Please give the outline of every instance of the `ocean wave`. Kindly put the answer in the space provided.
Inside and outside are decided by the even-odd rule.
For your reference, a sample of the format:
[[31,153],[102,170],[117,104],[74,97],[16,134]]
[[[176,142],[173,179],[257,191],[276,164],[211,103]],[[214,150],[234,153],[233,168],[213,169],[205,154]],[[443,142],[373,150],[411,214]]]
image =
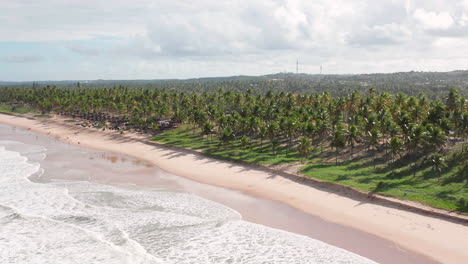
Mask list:
[[243,221],[239,213],[232,209],[222,205],[190,194],[163,189],[138,188],[130,186],[115,186],[79,181],[57,181],[45,183],[35,182],[31,175],[41,173],[40,163],[31,161],[47,151],[43,148],[31,146],[21,146],[16,143],[9,142],[8,146],[15,144],[19,152],[0,147],[0,183],[2,187],[0,194],[0,263],[183,263],[373,263],[365,258],[307,237],[290,233]]

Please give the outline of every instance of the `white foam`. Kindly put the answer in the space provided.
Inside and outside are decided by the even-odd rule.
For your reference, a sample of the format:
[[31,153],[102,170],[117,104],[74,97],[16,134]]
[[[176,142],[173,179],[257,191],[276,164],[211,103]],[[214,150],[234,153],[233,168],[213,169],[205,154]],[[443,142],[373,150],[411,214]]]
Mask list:
[[243,221],[237,212],[222,205],[191,195],[178,192],[96,184],[87,182],[70,182],[34,183],[27,178],[40,171],[40,163],[32,163],[24,156],[31,155],[35,157],[46,149],[23,148],[25,155],[0,147],[0,263],[373,263],[365,258],[307,237],[269,228]]

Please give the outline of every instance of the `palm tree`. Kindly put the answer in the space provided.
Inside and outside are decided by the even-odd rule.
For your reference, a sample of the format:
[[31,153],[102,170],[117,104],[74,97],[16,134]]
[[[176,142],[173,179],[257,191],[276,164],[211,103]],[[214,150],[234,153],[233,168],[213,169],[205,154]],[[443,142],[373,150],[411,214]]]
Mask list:
[[438,151],[445,145],[447,137],[442,130],[442,129],[436,126],[429,125],[425,127],[428,132],[428,138],[429,146],[433,147]]
[[278,133],[279,129],[279,124],[276,122],[270,122],[267,126],[267,133],[269,138],[271,142],[275,139]]
[[404,143],[402,140],[396,137],[392,137],[390,141],[390,145],[392,156],[392,162],[396,161],[395,160],[395,158],[402,150]]
[[321,154],[323,151],[323,142],[327,139],[329,131],[329,123],[328,119],[319,119],[316,121],[317,127],[317,133],[319,136],[321,141],[320,144]]
[[244,135],[245,136],[242,136],[241,140],[241,144],[243,148],[246,148],[250,141],[249,137]]
[[213,129],[214,127],[212,123],[208,122],[206,122],[203,127],[203,135],[206,135],[208,137],[213,133]]
[[224,128],[221,134],[220,138],[220,142],[224,142],[222,143],[227,144],[234,139],[234,135],[231,128],[229,127],[225,127],[227,128]]
[[260,147],[264,146],[263,145],[263,141],[265,137],[267,134],[267,128],[265,124],[261,124],[260,127],[259,131],[258,131],[257,135],[260,139]]
[[338,164],[338,155],[339,149],[345,146],[346,142],[346,136],[343,127],[340,125],[338,125],[333,136],[332,143],[331,141],[331,146],[335,148],[335,152],[336,164]]
[[346,141],[347,143],[350,147],[350,156],[352,159],[353,155],[353,150],[355,146],[355,143],[357,143],[359,138],[361,134],[356,125],[351,125],[349,129],[346,132]]
[[299,140],[297,148],[298,148],[299,153],[303,156],[301,157],[306,158],[307,156],[311,151],[312,142],[309,138],[303,137]]
[[408,130],[407,141],[407,146],[410,152],[414,152],[420,147],[425,144],[427,144],[426,137],[427,139],[427,132],[423,126],[414,124],[410,124],[410,126]]
[[375,147],[376,151],[379,145],[380,138],[380,134],[379,130],[378,130],[374,128],[369,133],[369,146]]
[[441,173],[443,169],[443,168],[447,167],[447,165],[445,160],[441,154],[437,153],[436,153],[429,156],[429,160],[432,166],[433,171],[435,171],[438,175],[438,181],[440,182],[441,177]]
[[451,89],[446,99],[446,104],[449,111],[453,112],[457,109],[460,96],[459,91],[455,89]]
[[288,137],[289,145],[290,146],[292,145],[292,141],[296,131],[297,126],[297,122],[293,119],[292,118],[288,118],[285,123],[284,127],[287,137]]
[[276,138],[272,140],[271,143],[272,147],[272,151],[275,156],[277,155],[277,149],[279,145],[279,142]]

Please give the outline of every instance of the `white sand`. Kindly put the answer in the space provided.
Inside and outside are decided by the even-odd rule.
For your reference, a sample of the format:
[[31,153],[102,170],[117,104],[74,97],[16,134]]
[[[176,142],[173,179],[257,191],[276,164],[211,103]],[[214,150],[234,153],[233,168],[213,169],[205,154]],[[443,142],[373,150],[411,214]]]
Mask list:
[[144,136],[127,133],[121,135],[113,131],[100,131],[95,129],[85,128],[64,122],[59,116],[52,119],[34,119],[0,114],[0,123],[25,128],[37,132],[50,135],[62,141],[91,148],[125,154],[152,162],[165,171],[201,182],[222,187],[244,191],[264,198],[281,201],[305,212],[320,216],[326,220],[359,229],[392,241],[405,248],[431,257],[443,263],[468,263],[468,226],[407,211],[370,203],[363,203],[356,199],[321,190],[257,169],[208,158],[191,152],[177,151],[144,143]]

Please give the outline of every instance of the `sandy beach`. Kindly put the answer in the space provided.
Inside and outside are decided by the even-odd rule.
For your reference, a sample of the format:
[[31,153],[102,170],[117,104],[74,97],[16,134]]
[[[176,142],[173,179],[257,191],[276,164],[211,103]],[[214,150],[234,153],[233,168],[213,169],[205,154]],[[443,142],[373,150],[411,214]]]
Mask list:
[[94,149],[119,153],[141,159],[155,165],[165,171],[177,175],[199,182],[221,187],[240,191],[269,200],[279,201],[305,213],[311,214],[333,223],[350,227],[388,240],[395,243],[405,250],[410,250],[423,255],[428,256],[442,263],[463,263],[468,261],[468,229],[466,224],[459,223],[395,208],[383,206],[377,202],[362,199],[358,197],[346,196],[305,185],[260,169],[216,160],[188,151],[181,151],[148,144],[144,136],[130,133],[119,134],[114,131],[102,131],[78,126],[65,122],[61,117],[55,117],[51,119],[37,119],[0,114],[0,123],[6,124],[27,129],[53,137],[64,142]]
[[174,190],[192,194],[227,206],[239,212],[246,221],[307,236],[347,250],[383,264],[399,263],[404,264],[417,264],[440,263],[426,256],[398,247],[395,243],[368,233],[346,226],[327,221],[317,216],[301,211],[281,202],[253,196],[242,192],[196,182],[192,180],[165,172],[153,164],[140,159],[120,154],[95,150],[61,142],[52,137],[16,127],[0,124],[0,139],[4,138],[29,144],[42,146],[48,149],[46,159],[41,161],[41,167],[46,171],[40,176],[41,181],[86,181],[123,186],[131,185],[143,188],[150,188]]

